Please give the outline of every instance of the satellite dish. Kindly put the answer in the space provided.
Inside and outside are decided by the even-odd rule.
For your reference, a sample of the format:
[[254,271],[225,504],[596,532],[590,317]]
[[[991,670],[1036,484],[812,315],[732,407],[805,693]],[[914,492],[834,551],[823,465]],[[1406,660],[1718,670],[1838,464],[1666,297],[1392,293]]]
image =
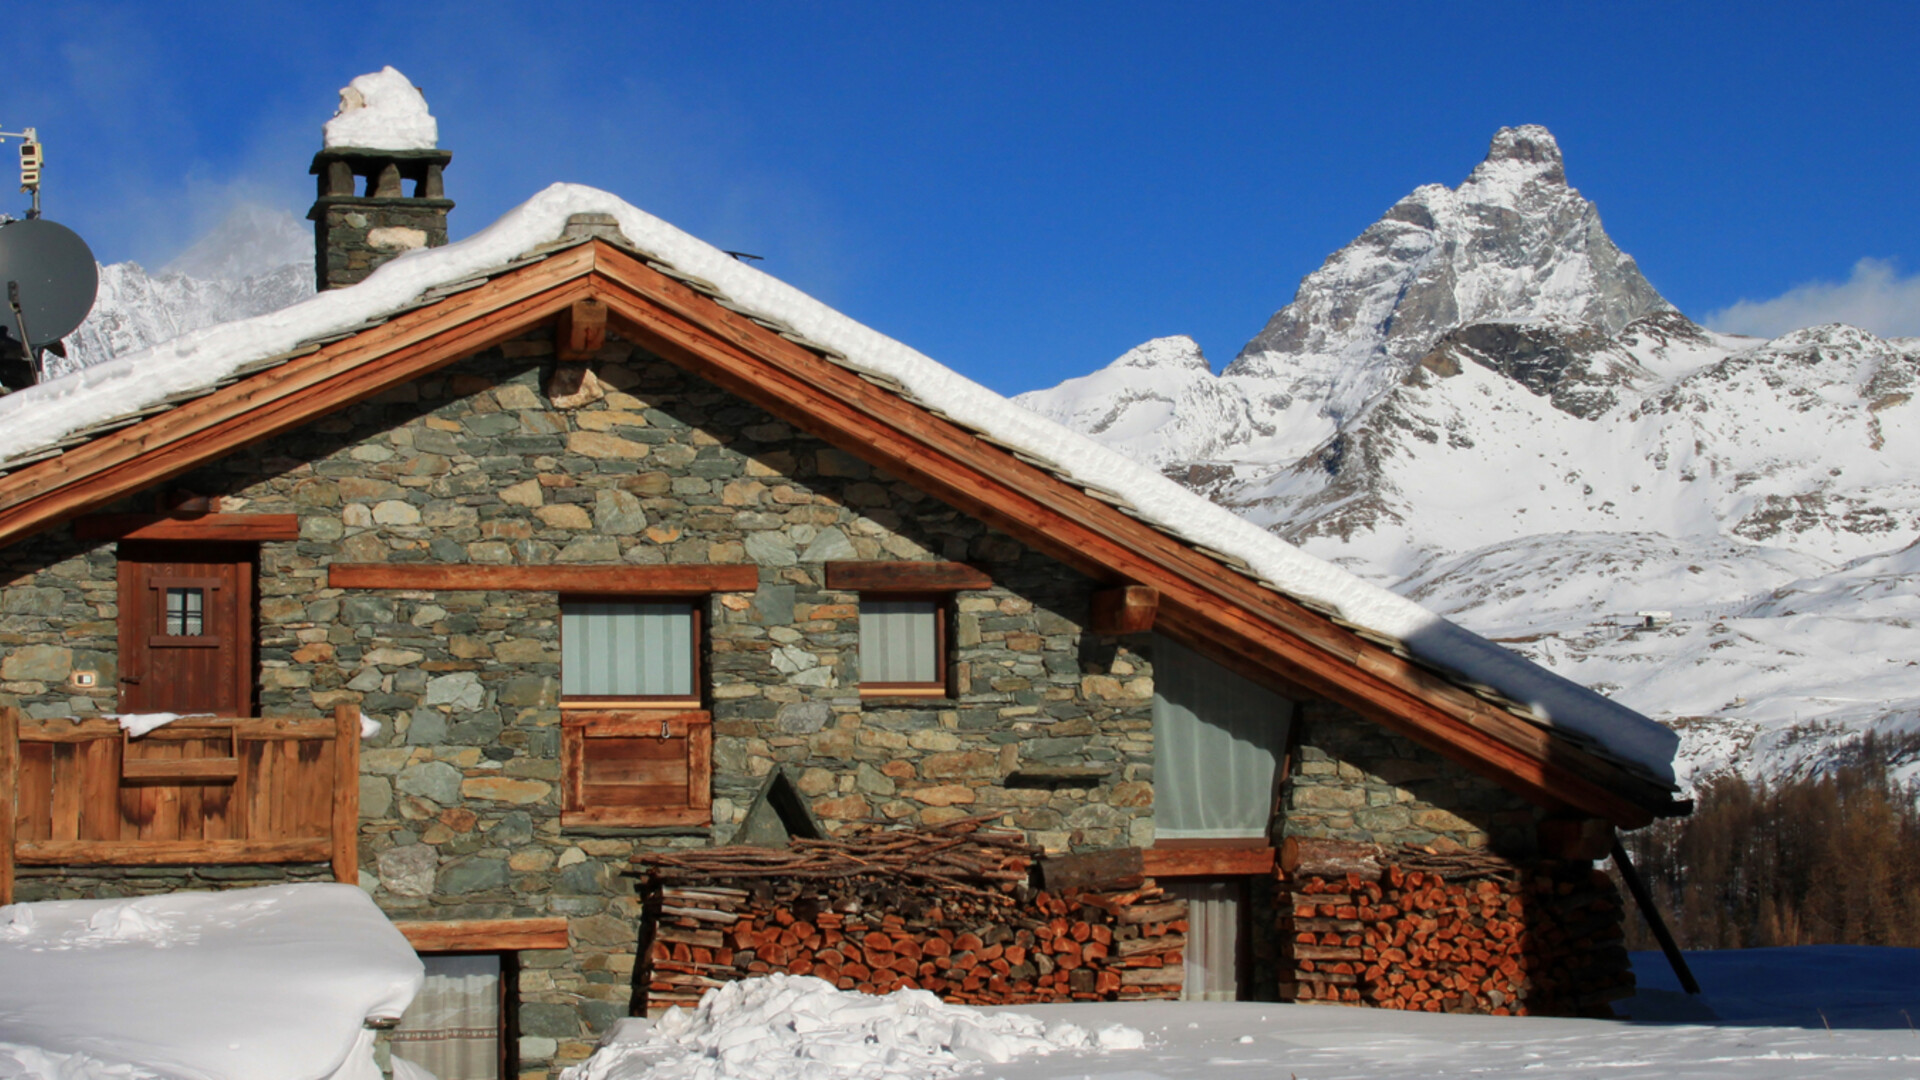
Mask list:
[[[91,250],[75,232],[43,217],[0,223],[0,320],[12,333],[20,333],[19,322],[24,322],[29,347],[40,348],[60,340],[77,328],[93,307],[98,290],[98,268]],[[17,320],[10,304],[14,282],[18,289],[19,316]]]

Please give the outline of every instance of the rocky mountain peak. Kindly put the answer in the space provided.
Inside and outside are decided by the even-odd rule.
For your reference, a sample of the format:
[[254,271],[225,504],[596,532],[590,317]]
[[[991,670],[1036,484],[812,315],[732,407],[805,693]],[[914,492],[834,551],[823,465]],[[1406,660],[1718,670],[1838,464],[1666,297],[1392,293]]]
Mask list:
[[1108,368],[1133,368],[1153,370],[1170,370],[1193,369],[1203,372],[1210,372],[1211,368],[1198,343],[1187,335],[1174,335],[1149,340],[1133,348],[1111,363]]
[[1487,156],[1470,177],[1468,183],[1479,181],[1494,173],[1512,170],[1533,173],[1539,181],[1564,186],[1566,182],[1562,153],[1554,136],[1543,126],[1530,124],[1502,128],[1493,136]]
[[1671,307],[1606,235],[1595,206],[1566,184],[1562,153],[1551,132],[1537,124],[1499,129],[1485,159],[1457,189],[1431,184],[1417,188],[1303,280],[1292,302],[1276,314],[1227,369],[1227,374],[1282,380],[1284,393],[1304,392],[1325,402],[1330,414],[1351,415],[1413,368],[1454,327],[1485,323],[1522,323],[1558,319],[1589,324],[1610,335],[1642,315]]

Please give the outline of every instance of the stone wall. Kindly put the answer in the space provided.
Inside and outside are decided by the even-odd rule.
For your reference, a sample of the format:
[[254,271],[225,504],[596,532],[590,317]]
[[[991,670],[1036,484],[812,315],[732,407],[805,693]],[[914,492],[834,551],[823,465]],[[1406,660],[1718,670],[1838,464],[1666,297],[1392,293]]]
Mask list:
[[[639,903],[625,874],[636,851],[726,842],[771,770],[783,767],[824,825],[929,824],[994,810],[1048,851],[1152,844],[1152,672],[1136,642],[1084,632],[1092,582],[1008,537],[645,352],[613,339],[569,408],[547,398],[551,335],[541,330],[185,476],[168,486],[218,498],[225,512],[297,514],[300,539],[260,545],[257,712],[325,716],[337,702],[357,704],[382,725],[362,751],[361,883],[396,918],[568,917],[572,948],[519,955],[521,1061],[532,1076],[586,1056],[596,1035],[628,1009]],[[334,561],[511,564],[755,564],[757,590],[712,596],[706,605],[708,690],[715,728],[713,824],[662,829],[563,829],[559,822],[559,597],[548,593],[335,590],[326,581]],[[1532,811],[1520,800],[1343,710],[1308,702],[1285,798],[1287,833],[1467,847],[1531,844]],[[78,543],[64,527],[0,552],[0,697],[36,716],[88,715],[113,708],[116,596],[113,545]],[[966,560],[991,572],[993,588],[957,594],[952,628],[955,696],[936,700],[861,698],[858,682],[858,595],[824,587],[826,562],[852,560]],[[30,876],[45,895],[227,883],[224,871]],[[1104,767],[1093,780],[1041,775],[1059,765]],[[67,685],[75,668],[98,671],[100,687],[84,693]],[[158,492],[145,492],[113,509],[151,512]],[[267,869],[253,873],[299,877],[307,868]]]
[[[614,341],[594,364],[598,398],[563,410],[544,395],[551,336],[541,331],[178,479],[170,487],[218,497],[225,512],[298,514],[301,539],[260,545],[258,712],[324,716],[339,702],[358,704],[383,727],[362,749],[362,884],[395,918],[569,917],[574,948],[520,955],[521,1061],[536,1074],[587,1055],[594,1036],[627,1010],[638,907],[625,872],[636,850],[724,842],[770,770],[783,765],[829,829],[865,822],[923,825],[995,809],[1049,850],[1151,843],[1151,677],[1146,665],[1120,642],[1083,633],[1091,582],[960,513],[655,358]],[[334,590],[325,580],[331,561],[514,564],[748,563],[761,568],[757,591],[713,596],[706,607],[711,708],[715,719],[713,826],[669,829],[563,829],[559,826],[559,597],[545,593]],[[0,592],[9,640],[6,692],[37,716],[111,710],[112,682],[94,695],[73,695],[59,681],[76,656],[108,668],[115,642],[113,545],[81,550],[65,530],[7,551],[11,575]],[[956,595],[953,628],[954,698],[862,700],[857,675],[858,594],[824,587],[824,563],[852,559],[965,559],[991,571],[994,588]],[[1099,779],[1022,787],[1017,771],[1059,764],[1108,766]],[[115,509],[151,510],[156,493],[145,493]]]
[[1291,773],[1283,785],[1284,835],[1390,844],[1410,843],[1445,851],[1487,847],[1509,857],[1524,858],[1536,852],[1540,810],[1519,796],[1331,702],[1305,702],[1295,735],[1296,748]]

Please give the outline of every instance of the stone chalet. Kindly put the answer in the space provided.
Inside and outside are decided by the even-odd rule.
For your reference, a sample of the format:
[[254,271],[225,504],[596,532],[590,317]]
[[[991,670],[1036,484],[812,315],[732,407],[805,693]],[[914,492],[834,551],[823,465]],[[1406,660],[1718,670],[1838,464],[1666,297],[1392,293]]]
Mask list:
[[[938,401],[724,289],[622,229],[625,211],[556,215],[547,234],[479,271],[446,272],[377,312],[142,400],[0,461],[0,801],[0,893],[17,900],[115,896],[293,880],[356,880],[418,946],[492,989],[496,1032],[471,1036],[475,1075],[546,1075],[575,1060],[632,1004],[638,906],[630,870],[636,852],[727,844],[765,793],[778,786],[823,829],[928,825],[985,813],[1053,853],[1138,848],[1146,871],[1213,921],[1209,972],[1186,972],[1191,996],[1288,995],[1305,983],[1273,974],[1276,851],[1292,837],[1591,863],[1620,829],[1684,811],[1667,780],[1310,599],[1047,459],[948,415]],[[316,160],[319,306],[368,295],[395,274],[360,281],[408,248],[434,246],[390,268],[428,274],[468,247],[445,244],[444,151],[325,150]],[[197,713],[135,738],[106,714]],[[46,396],[60,410],[93,391]]]

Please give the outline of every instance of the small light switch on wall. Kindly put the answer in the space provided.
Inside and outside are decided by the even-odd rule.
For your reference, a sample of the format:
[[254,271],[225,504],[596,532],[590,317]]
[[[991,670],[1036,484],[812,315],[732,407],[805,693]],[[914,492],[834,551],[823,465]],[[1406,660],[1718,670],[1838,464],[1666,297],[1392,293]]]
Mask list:
[[97,684],[97,672],[89,670],[79,670],[71,673],[70,682],[74,688],[83,689],[94,688]]

